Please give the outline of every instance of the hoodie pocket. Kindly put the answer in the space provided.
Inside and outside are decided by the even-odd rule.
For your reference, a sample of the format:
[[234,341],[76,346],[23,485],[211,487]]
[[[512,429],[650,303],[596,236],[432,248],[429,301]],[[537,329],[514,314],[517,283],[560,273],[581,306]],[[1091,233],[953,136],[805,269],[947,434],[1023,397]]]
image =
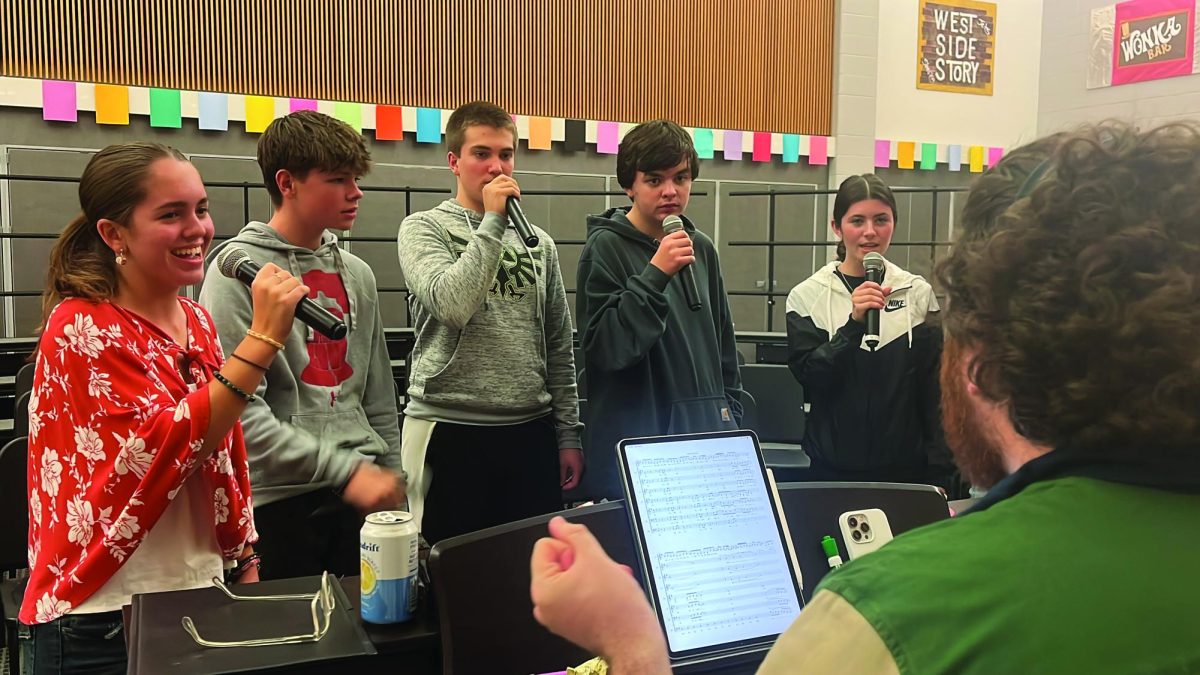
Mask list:
[[723,396],[708,396],[677,400],[672,403],[671,415],[666,434],[694,433],[737,429],[737,425],[727,399]]
[[353,410],[293,415],[290,420],[293,425],[312,434],[319,439],[323,445],[332,445],[353,451],[371,459],[386,451],[386,443],[370,425],[361,407]]
[[[460,331],[456,331],[451,335],[438,335],[422,353],[418,362],[414,364],[414,372],[424,373],[420,380],[420,385],[424,396],[437,392],[436,381],[449,373],[455,364],[455,359],[464,340],[465,328]],[[448,356],[443,363],[438,364],[434,354],[446,354],[448,351]]]

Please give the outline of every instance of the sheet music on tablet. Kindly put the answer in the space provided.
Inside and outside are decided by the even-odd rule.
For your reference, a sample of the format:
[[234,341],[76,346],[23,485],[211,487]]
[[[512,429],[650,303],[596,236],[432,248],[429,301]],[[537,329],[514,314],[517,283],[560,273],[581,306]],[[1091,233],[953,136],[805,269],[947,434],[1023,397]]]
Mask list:
[[626,445],[625,450],[648,560],[671,651],[675,653],[781,633],[800,612],[795,583],[752,437],[735,436]]

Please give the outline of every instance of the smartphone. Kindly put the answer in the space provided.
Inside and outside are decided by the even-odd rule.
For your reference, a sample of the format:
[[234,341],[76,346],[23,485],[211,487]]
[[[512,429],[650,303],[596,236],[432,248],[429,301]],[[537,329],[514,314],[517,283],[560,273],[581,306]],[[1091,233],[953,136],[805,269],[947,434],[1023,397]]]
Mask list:
[[876,550],[892,539],[893,535],[886,515],[880,508],[850,511],[843,513],[839,518],[839,524],[848,556],[851,560]]

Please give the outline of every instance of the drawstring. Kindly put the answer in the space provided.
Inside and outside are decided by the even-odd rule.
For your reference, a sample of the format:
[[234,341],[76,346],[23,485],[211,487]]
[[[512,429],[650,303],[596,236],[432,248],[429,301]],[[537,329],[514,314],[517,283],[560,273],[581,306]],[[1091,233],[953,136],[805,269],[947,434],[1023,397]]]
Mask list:
[[[312,253],[316,256],[321,247],[329,246],[334,262],[335,270],[338,277],[343,286],[349,307],[347,312],[343,319],[347,325],[348,331],[353,331],[356,323],[357,307],[357,298],[350,286],[350,279],[335,238],[334,240],[320,246]],[[289,272],[298,279],[302,279],[299,262],[295,250],[288,250],[288,260]]]
[[911,350],[913,347],[913,332],[912,315],[911,311],[907,311],[911,308],[905,307],[905,313],[907,320],[907,331],[908,345]]
[[340,249],[335,240],[330,244],[337,274],[345,289],[349,307],[348,315],[345,317],[348,329],[353,332],[357,310],[357,297],[350,287],[350,279],[340,253]]
[[830,325],[827,331],[829,335],[829,339],[832,340],[834,336],[835,330],[834,324],[835,322],[832,307],[833,284],[829,284],[827,287],[826,299],[827,303],[827,314],[830,318]]
[[[476,229],[473,225],[470,218],[468,210],[460,205],[454,204],[459,208],[460,212],[465,221],[470,232],[474,233]],[[485,311],[490,310],[490,293],[484,294],[483,305]],[[503,232],[502,234],[502,240],[503,238]]]
[[[539,322],[543,324],[543,334],[544,332],[544,323],[542,313],[542,308],[546,298],[543,294],[543,287],[542,272],[538,268],[532,252],[527,243],[518,235],[518,239],[520,239],[533,268],[535,280],[535,294],[536,298],[535,311],[535,317]],[[545,252],[543,247],[543,258]],[[545,260],[543,260],[543,267],[545,264]]]

